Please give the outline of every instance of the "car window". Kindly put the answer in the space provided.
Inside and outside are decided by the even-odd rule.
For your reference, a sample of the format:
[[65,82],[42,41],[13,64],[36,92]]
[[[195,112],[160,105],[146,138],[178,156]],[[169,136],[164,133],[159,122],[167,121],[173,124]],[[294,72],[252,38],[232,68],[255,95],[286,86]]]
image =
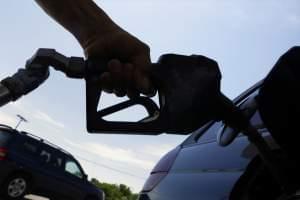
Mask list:
[[83,174],[78,164],[73,160],[69,158],[67,158],[65,164],[65,170],[66,172],[71,174],[77,177],[82,178],[83,178]]
[[54,154],[51,159],[51,163],[50,161],[51,166],[52,166],[56,168],[61,168],[63,164],[63,156],[62,156],[58,154]]
[[45,145],[45,146],[41,148],[40,154],[40,158],[42,162],[47,164],[49,166],[56,168],[62,168],[64,159],[64,156],[60,153],[57,151],[53,149],[49,148]]
[[6,145],[12,134],[8,132],[0,130],[0,147]]
[[258,110],[257,110],[251,118],[251,119],[250,121],[253,126],[259,129],[261,129],[265,128],[265,126],[261,118],[261,116]]
[[50,163],[51,155],[50,151],[46,149],[42,149],[40,153],[40,157],[42,162],[46,163]]
[[204,143],[209,142],[216,141],[218,130],[219,132],[220,126],[223,124],[220,121],[218,122],[216,122],[210,126],[200,138],[199,137],[198,143]]
[[62,155],[59,151],[55,150],[50,151],[50,153],[51,153],[49,165],[52,167],[57,168],[62,168],[63,166],[64,157],[63,154]]
[[191,134],[182,144],[183,146],[187,146],[195,144],[195,143],[206,131],[209,127],[211,127],[212,123],[213,124],[215,123],[212,121],[210,121],[204,125]]
[[[217,135],[219,131],[222,124],[221,122],[216,122],[211,126],[206,131],[201,137],[198,141],[198,143],[203,143],[216,141]],[[262,120],[258,111],[257,110],[251,118],[250,121],[253,126],[259,129],[263,129],[264,128],[264,124],[263,124]]]
[[38,144],[33,142],[25,141],[23,144],[23,149],[24,151],[29,153],[34,154],[38,151]]
[[39,143],[36,141],[28,138],[22,137],[18,137],[20,142],[17,144],[18,146],[19,151],[25,154],[33,156],[37,156],[36,155],[38,152],[39,147]]

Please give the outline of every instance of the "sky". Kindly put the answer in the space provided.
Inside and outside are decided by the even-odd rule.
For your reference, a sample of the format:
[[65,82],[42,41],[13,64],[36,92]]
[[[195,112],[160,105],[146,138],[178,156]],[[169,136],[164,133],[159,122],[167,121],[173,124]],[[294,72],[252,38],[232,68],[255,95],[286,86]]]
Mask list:
[[[115,0],[100,0],[95,2],[108,13],[116,23],[149,45],[151,49],[151,57],[153,62],[157,61],[160,55],[167,53],[173,53],[189,55],[194,54],[204,55],[217,61],[223,74],[222,83],[222,90],[228,97],[233,98],[264,77],[283,53],[293,46],[300,45],[300,2],[296,0],[277,1],[265,0],[188,0],[184,1],[174,0],[129,0],[125,1]],[[136,193],[140,190],[154,165],[161,156],[182,142],[187,136],[166,135],[152,136],[88,134],[85,128],[85,92],[84,81],[66,79],[64,75],[52,70],[51,75],[45,84],[29,95],[0,109],[0,122],[14,126],[17,122],[16,114],[20,114],[30,121],[20,126],[20,130],[25,130],[48,140],[62,147],[70,152],[79,160],[89,177],[96,177],[100,181],[114,183],[123,183],[130,186]],[[83,56],[83,52],[80,46],[73,36],[50,18],[32,1],[11,0],[2,2],[0,16],[0,75],[1,79],[13,74],[17,69],[24,66],[26,60],[39,48],[54,48],[58,51],[68,56]],[[124,119],[133,120],[141,116],[141,111],[137,109],[115,117]],[[104,95],[103,103],[120,101],[111,95]]]

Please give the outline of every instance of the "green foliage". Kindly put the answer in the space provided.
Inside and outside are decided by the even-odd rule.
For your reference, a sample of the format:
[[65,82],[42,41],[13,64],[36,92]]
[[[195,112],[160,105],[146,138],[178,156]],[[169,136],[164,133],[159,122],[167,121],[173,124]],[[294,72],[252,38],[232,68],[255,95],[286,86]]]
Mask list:
[[92,178],[90,182],[96,186],[97,187],[103,190],[105,194],[106,200],[137,200],[138,196],[138,194],[133,194],[129,187],[123,184],[118,185],[116,184],[102,183],[97,180],[98,179]]

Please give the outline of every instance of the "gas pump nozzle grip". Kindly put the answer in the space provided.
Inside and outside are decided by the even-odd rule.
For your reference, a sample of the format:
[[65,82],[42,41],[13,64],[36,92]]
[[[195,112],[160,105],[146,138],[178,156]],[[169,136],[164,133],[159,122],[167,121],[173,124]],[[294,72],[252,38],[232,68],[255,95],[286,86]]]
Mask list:
[[[130,100],[127,104],[115,105],[108,109],[98,111],[98,105],[101,94],[101,90],[95,86],[97,76],[91,72],[86,78],[87,104],[87,126],[89,132],[100,133],[112,133],[147,134],[151,135],[163,133],[164,132],[176,134],[186,134],[196,129],[208,121],[215,118],[216,112],[211,112],[212,109],[216,110],[217,97],[219,93],[221,75],[217,63],[213,60],[203,56],[187,56],[171,54],[162,55],[158,62],[151,66],[150,78],[158,90],[159,98],[159,106],[150,108],[150,116],[138,122],[128,122],[106,121],[104,118],[113,112],[117,112],[129,105],[141,104],[150,105],[140,98]],[[155,104],[152,99],[147,99]],[[95,64],[91,64],[91,67],[95,67]]]

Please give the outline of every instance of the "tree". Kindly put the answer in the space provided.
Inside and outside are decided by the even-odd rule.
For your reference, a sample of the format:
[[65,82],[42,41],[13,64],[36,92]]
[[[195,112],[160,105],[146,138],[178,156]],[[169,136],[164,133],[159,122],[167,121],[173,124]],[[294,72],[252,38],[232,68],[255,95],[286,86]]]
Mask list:
[[89,181],[97,187],[104,191],[106,199],[107,200],[137,200],[138,196],[138,194],[134,194],[129,187],[124,184],[116,185],[118,184],[112,184],[99,182],[97,179],[93,178]]

